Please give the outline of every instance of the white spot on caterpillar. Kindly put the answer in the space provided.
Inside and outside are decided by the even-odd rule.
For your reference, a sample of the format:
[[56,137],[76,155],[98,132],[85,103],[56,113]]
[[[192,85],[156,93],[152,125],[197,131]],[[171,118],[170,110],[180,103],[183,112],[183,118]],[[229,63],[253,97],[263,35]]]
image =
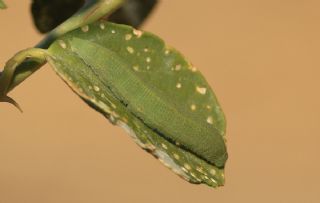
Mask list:
[[149,52],[149,49],[148,48],[144,48],[144,52]]
[[135,35],[139,38],[142,36],[143,32],[139,30],[134,29],[133,31],[134,35]]
[[210,110],[212,107],[209,105],[207,105],[206,108]]
[[114,30],[112,30],[111,33],[114,34],[117,32]]
[[115,112],[113,110],[112,115],[113,116],[116,118],[119,118],[119,115]]
[[147,57],[146,60],[147,63],[150,63],[151,62],[151,58],[149,57]]
[[197,167],[196,170],[201,173],[204,173],[202,168],[201,167]]
[[61,48],[66,49],[67,45],[66,44],[63,40],[58,40],[58,42]]
[[165,50],[165,55],[169,55],[170,53],[170,51],[169,50]]
[[132,47],[128,46],[127,49],[127,51],[131,54],[133,54],[134,53],[134,49]]
[[110,103],[113,109],[116,109],[118,107],[116,105],[111,102]]
[[213,119],[210,115],[207,119],[207,123],[212,124],[213,124]]
[[177,154],[173,154],[174,158],[177,160],[181,159],[179,158],[181,157]]
[[164,149],[168,149],[166,145],[163,143],[161,144]]
[[132,35],[130,34],[126,34],[125,36],[125,40],[127,40],[127,41],[131,39],[132,37]]
[[194,104],[193,103],[190,107],[192,111],[195,111],[196,109],[196,105]]
[[191,172],[190,175],[195,178],[197,178],[195,174]]
[[182,86],[182,84],[181,83],[177,83],[176,88],[180,89]]
[[92,86],[90,85],[87,87],[91,90],[92,90]]
[[191,166],[189,164],[185,163],[184,166],[187,170],[191,170]]
[[93,89],[97,92],[101,91],[99,90],[101,89],[97,86],[93,86]]
[[203,95],[205,95],[207,90],[205,87],[198,87],[197,85],[196,90],[196,91]]
[[102,21],[99,25],[100,29],[103,30],[105,29],[105,26],[103,22]]
[[181,169],[186,173],[190,172],[186,169],[187,168],[182,167]]
[[150,70],[150,66],[147,66],[147,70]]
[[81,30],[84,32],[88,32],[89,30],[89,26],[87,25],[83,26],[82,25]]

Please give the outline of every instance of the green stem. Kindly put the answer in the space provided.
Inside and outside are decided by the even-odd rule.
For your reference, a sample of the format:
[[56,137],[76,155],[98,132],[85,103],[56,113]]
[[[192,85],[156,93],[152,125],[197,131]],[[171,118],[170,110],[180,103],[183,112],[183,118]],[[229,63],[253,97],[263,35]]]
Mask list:
[[48,48],[52,42],[60,36],[61,36],[70,31],[91,23],[103,17],[108,14],[110,14],[121,6],[125,1],[126,0],[89,0],[91,1],[87,1],[85,5],[76,13],[62,24],[57,27],[48,34],[47,37],[36,45],[36,47],[41,48]]
[[[70,31],[85,25],[93,22],[111,13],[122,5],[126,0],[89,0],[80,10],[67,20],[63,23],[50,32],[44,39],[35,46],[37,48],[47,49],[53,41],[54,41],[59,37]],[[14,69],[15,72],[11,73],[10,83],[6,83],[6,87],[2,87],[3,83],[0,82],[0,92],[6,92],[6,94],[40,68],[44,63],[43,61],[31,60],[25,60],[26,58],[21,61]],[[1,76],[2,80],[8,76],[3,75],[9,73],[2,73]],[[5,88],[5,91],[2,90]]]

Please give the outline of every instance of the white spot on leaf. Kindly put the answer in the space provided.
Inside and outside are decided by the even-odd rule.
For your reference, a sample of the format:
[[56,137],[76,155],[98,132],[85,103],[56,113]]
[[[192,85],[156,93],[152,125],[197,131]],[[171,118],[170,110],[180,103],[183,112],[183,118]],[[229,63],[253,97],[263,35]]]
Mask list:
[[128,46],[127,49],[127,51],[131,54],[133,54],[134,53],[134,49],[132,47]]
[[133,66],[133,70],[135,71],[139,71],[139,66],[135,65],[137,66]]
[[67,45],[66,44],[63,40],[58,40],[58,42],[61,48],[66,49]]
[[213,119],[210,115],[207,119],[207,123],[212,124],[213,124]]
[[216,175],[216,170],[215,169],[211,169],[210,172],[213,176]]
[[195,111],[196,109],[196,105],[194,104],[193,103],[190,107],[192,111]]
[[193,66],[190,66],[189,69],[193,72],[197,72],[197,68]]
[[105,25],[102,21],[99,25],[100,29],[103,30],[105,29]]
[[203,95],[205,95],[207,90],[207,88],[203,87],[198,87],[197,85],[196,90],[196,91]]
[[132,35],[130,34],[126,34],[125,36],[125,40],[127,40],[127,41],[131,39],[132,37]]
[[181,70],[181,65],[179,63],[177,66],[176,64],[175,70],[177,71]]
[[134,35],[135,35],[139,38],[142,36],[143,32],[139,30],[134,29],[133,31]]
[[101,89],[97,86],[93,86],[93,89],[97,92],[101,91],[99,90]]
[[88,32],[89,30],[89,26],[87,25],[83,26],[82,25],[81,30],[84,32]]

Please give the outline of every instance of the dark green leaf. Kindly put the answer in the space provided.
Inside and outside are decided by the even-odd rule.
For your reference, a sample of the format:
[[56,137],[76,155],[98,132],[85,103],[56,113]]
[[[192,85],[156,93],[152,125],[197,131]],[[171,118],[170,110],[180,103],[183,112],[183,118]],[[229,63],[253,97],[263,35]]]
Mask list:
[[[31,8],[34,22],[37,28],[41,33],[45,33],[50,31],[66,20],[79,10],[84,4],[86,0],[33,0]],[[157,0],[127,0],[122,7],[113,13],[109,18],[109,20],[118,23],[131,25],[137,27],[143,23],[153,9],[157,2]],[[92,1],[93,3],[96,1]]]
[[137,28],[142,24],[152,11],[158,2],[158,0],[128,0],[123,6],[111,15],[108,19],[109,21],[121,24],[124,24],[132,26]]
[[193,183],[204,183],[214,187],[224,184],[224,166],[227,156],[224,140],[225,128],[224,116],[216,99],[210,87],[198,70],[190,63],[186,61],[180,53],[164,44],[162,40],[152,34],[139,31],[127,26],[113,24],[102,21],[81,28],[67,34],[50,46],[49,51],[51,56],[48,60],[58,74],[84,101],[107,117],[111,122],[127,130],[138,144],[144,149],[151,153],[180,176]]
[[70,17],[78,10],[82,7],[85,2],[85,0],[33,0],[33,2],[31,8],[32,14],[34,21],[35,24],[37,28],[41,33],[45,33],[50,31]]

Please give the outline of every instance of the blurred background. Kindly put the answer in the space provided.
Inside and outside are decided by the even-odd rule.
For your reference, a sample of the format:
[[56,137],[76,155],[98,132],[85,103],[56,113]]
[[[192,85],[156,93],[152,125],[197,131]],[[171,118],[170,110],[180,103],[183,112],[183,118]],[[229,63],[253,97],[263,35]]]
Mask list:
[[[173,1],[162,0],[143,28],[158,35],[185,55],[200,69],[214,89],[227,117],[227,131],[229,158],[226,168],[226,186],[215,190],[204,185],[192,185],[179,178],[151,156],[140,149],[122,129],[112,126],[104,117],[92,110],[75,95],[55,74],[48,64],[9,94],[20,103],[24,111],[23,115],[11,105],[0,102],[0,203],[39,203],[136,202],[142,203],[183,202],[227,202],[263,203],[278,202],[299,203],[303,202],[316,203],[320,201],[320,165],[319,161],[320,107],[319,85],[320,63],[319,53],[320,49],[320,2],[313,0],[304,1],[298,0],[229,0],[225,1],[207,0],[192,1],[178,0]],[[0,60],[1,66],[17,51],[35,45],[42,37],[34,28],[29,10],[30,1],[7,0],[9,9],[0,12],[1,39]]]

